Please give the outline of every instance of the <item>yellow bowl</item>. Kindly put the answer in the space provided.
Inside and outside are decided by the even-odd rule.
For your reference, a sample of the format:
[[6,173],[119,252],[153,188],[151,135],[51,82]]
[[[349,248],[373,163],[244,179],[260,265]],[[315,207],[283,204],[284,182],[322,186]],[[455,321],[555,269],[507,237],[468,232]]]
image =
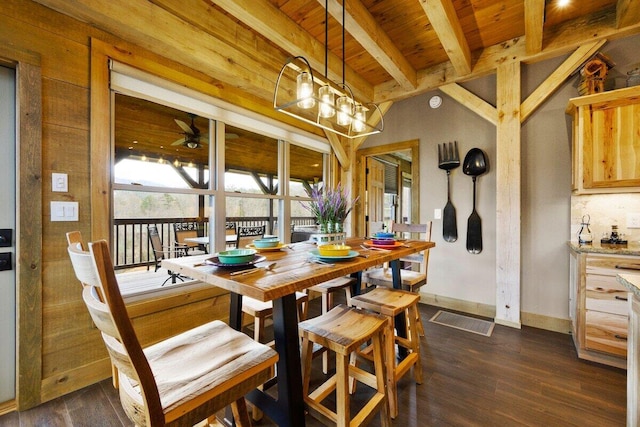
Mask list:
[[328,245],[324,245],[318,246],[318,252],[320,256],[347,256],[351,249],[351,247],[343,244],[330,244]]

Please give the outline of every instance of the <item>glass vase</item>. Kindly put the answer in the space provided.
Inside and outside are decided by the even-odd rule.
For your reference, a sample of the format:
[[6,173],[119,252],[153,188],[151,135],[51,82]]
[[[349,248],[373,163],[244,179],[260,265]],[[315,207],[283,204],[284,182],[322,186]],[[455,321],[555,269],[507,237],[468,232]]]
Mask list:
[[336,233],[340,233],[344,232],[344,223],[342,222],[335,222],[334,225],[334,232]]

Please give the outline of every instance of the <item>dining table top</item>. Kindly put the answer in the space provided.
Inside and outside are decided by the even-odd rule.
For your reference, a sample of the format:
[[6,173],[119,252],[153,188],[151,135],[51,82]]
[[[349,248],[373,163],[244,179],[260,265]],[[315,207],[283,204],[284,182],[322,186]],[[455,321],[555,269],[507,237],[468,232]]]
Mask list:
[[[367,245],[368,239],[362,238],[348,238],[345,243],[353,249],[349,257],[335,258],[322,258],[325,263],[319,263],[312,253],[317,247],[315,243],[310,241],[284,245],[278,250],[264,250],[257,253],[258,258],[251,265],[228,267],[216,263],[216,254],[210,254],[166,259],[162,261],[162,265],[169,270],[241,295],[248,296],[261,301],[271,301],[332,279],[354,273],[434,247],[435,242],[408,239],[400,241],[394,249],[380,250]],[[232,274],[246,268],[259,268],[259,270],[248,274]]]

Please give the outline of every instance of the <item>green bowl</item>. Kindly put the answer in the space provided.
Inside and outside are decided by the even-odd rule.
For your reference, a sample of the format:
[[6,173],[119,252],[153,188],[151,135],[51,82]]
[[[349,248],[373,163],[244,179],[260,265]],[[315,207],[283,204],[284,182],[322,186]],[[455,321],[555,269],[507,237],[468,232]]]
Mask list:
[[260,249],[277,247],[279,244],[279,238],[275,237],[276,238],[266,238],[252,240],[255,247]]
[[253,249],[236,249],[232,250],[224,251],[218,253],[218,258],[221,263],[228,264],[240,264],[249,262],[253,260],[255,255],[257,251]]

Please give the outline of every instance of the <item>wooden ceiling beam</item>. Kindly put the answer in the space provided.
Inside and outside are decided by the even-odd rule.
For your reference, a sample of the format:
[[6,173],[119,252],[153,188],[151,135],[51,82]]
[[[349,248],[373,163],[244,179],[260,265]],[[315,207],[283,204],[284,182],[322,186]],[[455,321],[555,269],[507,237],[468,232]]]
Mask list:
[[[304,55],[314,70],[325,70],[325,46],[313,37],[270,2],[266,0],[209,0],[214,4],[218,6],[293,56]],[[345,78],[356,97],[370,102],[373,98],[373,87],[349,66],[345,68]],[[342,81],[342,59],[329,52],[328,65],[329,63],[328,78],[336,82]],[[262,53],[256,52],[257,56]]]
[[545,0],[526,0],[524,4],[525,16],[525,28],[526,50],[527,54],[536,54],[542,50],[543,40],[543,32],[545,8]]
[[[378,24],[362,3],[358,0],[350,0],[345,3],[345,16],[346,24],[345,28],[360,44],[404,89],[409,90],[415,89],[417,85],[417,75],[416,71],[386,33]],[[342,24],[342,4],[335,0],[329,0],[328,4],[329,12],[338,22]],[[325,0],[317,0],[321,5],[325,8]]]
[[420,0],[420,3],[456,71],[458,75],[463,76],[471,73],[471,56],[470,49],[455,10],[455,8],[451,0]]
[[640,21],[640,2],[636,0],[618,0],[616,8],[616,27],[620,28],[636,24]]
[[405,91],[394,82],[386,82],[375,87],[374,102],[382,102],[388,100],[396,101],[427,92],[449,83],[462,82],[494,73],[498,66],[506,62],[516,61],[526,63],[532,63],[555,57],[566,53],[590,42],[606,39],[611,40],[640,33],[640,23],[636,23],[620,29],[616,29],[616,8],[609,8],[568,22],[548,30],[545,35],[546,42],[543,50],[536,54],[527,54],[524,37],[514,39],[486,48],[480,52],[471,73],[461,76],[457,74],[451,62],[442,63],[430,68],[418,71],[418,87],[412,91]]
[[568,77],[603,46],[607,40],[600,40],[581,46],[558,67],[553,72],[548,78],[533,91],[521,105],[520,119],[522,123],[547,99],[565,82]]

